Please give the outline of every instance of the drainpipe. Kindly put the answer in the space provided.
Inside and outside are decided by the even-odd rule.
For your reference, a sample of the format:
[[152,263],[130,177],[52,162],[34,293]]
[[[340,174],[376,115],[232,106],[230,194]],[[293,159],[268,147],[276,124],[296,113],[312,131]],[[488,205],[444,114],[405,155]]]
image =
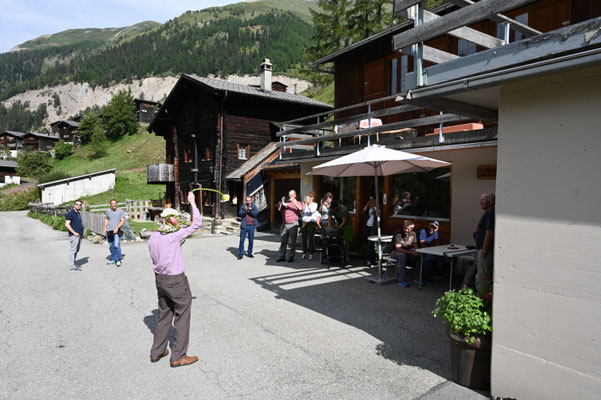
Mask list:
[[180,206],[180,195],[179,172],[179,155],[178,136],[177,131],[175,126],[173,126],[172,131],[172,137],[174,148],[174,161],[173,159],[174,167],[174,187],[175,191],[174,196],[174,208],[179,210]]
[[[218,173],[217,190],[222,193],[222,186],[223,158],[224,122],[224,103],[228,95],[228,91],[225,91],[225,94],[221,102],[220,111],[220,141],[219,146],[220,150],[219,157]],[[215,222],[218,216],[222,216],[222,209],[220,199],[216,197],[216,210],[211,229],[211,233],[215,233]]]

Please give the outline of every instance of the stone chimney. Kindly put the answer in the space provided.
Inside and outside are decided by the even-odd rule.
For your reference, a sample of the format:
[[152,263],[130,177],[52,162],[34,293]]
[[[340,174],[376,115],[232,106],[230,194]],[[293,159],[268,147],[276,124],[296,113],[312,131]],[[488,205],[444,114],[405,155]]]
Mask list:
[[261,78],[260,89],[265,92],[271,92],[272,88],[272,65],[269,59],[264,59],[261,65]]

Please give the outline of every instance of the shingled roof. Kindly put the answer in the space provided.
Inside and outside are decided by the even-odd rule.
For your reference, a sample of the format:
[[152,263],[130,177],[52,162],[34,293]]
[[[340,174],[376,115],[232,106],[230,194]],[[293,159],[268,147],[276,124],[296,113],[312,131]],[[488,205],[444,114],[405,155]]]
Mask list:
[[332,109],[333,107],[330,105],[301,95],[284,92],[274,91],[264,91],[259,88],[243,84],[234,83],[222,80],[195,76],[196,75],[183,74],[183,76],[215,90],[232,92],[257,97],[261,97],[274,100],[318,106]]

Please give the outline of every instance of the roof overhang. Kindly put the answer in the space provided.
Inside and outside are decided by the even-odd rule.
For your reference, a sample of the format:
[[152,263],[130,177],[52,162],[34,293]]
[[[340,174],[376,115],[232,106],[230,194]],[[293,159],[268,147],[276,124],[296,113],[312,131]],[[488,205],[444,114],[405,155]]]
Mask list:
[[435,99],[443,99],[491,109],[498,110],[499,87],[505,84],[566,71],[601,65],[601,16],[581,23],[562,28],[500,47],[484,51],[426,68],[426,85],[409,91],[399,96],[398,101],[419,103]]

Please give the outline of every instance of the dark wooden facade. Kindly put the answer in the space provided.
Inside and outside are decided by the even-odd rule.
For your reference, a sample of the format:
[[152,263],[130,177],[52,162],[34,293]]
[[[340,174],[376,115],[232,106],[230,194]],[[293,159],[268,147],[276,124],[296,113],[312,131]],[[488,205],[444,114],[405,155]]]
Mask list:
[[142,124],[149,124],[153,120],[155,115],[157,111],[157,107],[158,103],[153,101],[146,100],[140,99],[134,99],[136,107],[136,112],[138,116],[138,122]]
[[[396,53],[393,49],[392,38],[398,31],[381,37],[351,51],[342,54],[334,59],[335,79],[335,107],[339,108],[399,93],[405,90],[401,85],[403,69],[407,72],[413,72],[413,56]],[[542,32],[547,32],[561,27],[567,24],[574,24],[601,15],[601,2],[594,0],[542,0],[503,14],[511,18],[527,15],[527,25]],[[430,46],[454,54],[459,54],[459,39],[449,35],[445,35],[424,43]],[[436,115],[438,111],[421,109],[383,118],[384,123],[400,121],[431,115]],[[470,26],[469,27],[498,38],[497,24],[489,19]],[[366,108],[351,111],[337,117],[367,112]],[[433,127],[421,127],[417,129],[419,134],[431,132]],[[377,105],[373,109],[385,108],[394,105],[393,101]],[[516,33],[511,30],[510,42],[516,41]],[[482,47],[475,46],[475,51],[486,50]],[[426,62],[424,68],[432,65]],[[453,9],[447,8],[447,12]]]
[[[284,121],[329,110],[329,106],[317,103],[304,103],[297,101],[283,101],[274,96],[266,95],[252,95],[260,89],[251,88],[245,89],[241,85],[227,84],[212,80],[201,81],[183,74],[148,128],[166,139],[166,163],[175,165],[175,182],[167,184],[166,203],[173,207],[179,207],[184,202],[193,182],[225,192],[229,191],[225,178],[227,174],[235,170],[270,142],[276,140],[274,128],[270,121]],[[223,207],[226,214],[236,213],[236,207],[230,204]],[[216,199],[212,195],[206,204],[215,204]],[[225,85],[223,90],[210,85]],[[237,193],[231,193],[232,199]]]
[[79,122],[62,120],[63,121],[57,121],[51,124],[52,132],[65,142],[73,142],[78,140],[78,137],[76,133],[77,128],[79,124]]
[[17,162],[14,161],[0,160],[0,183],[4,183],[5,181],[5,177],[7,176],[11,177],[18,176],[16,172],[18,166]]
[[9,131],[4,132],[0,133],[0,149],[19,150],[24,147],[24,142],[23,138],[25,135],[24,133]]
[[55,146],[56,142],[60,140],[58,136],[52,136],[43,134],[35,133],[28,133],[24,135],[23,140],[24,147],[27,149],[34,150],[48,151],[52,150]]

